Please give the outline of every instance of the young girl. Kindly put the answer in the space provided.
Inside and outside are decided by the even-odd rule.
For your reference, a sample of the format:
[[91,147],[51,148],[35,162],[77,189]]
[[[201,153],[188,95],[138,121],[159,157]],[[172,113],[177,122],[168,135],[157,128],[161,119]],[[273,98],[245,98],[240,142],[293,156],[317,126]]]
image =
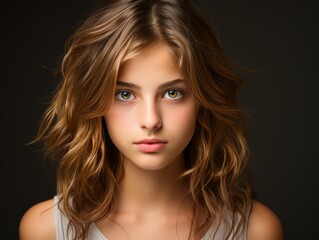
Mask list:
[[61,66],[63,80],[44,116],[37,140],[43,140],[50,155],[58,162],[57,177],[57,195],[51,200],[35,205],[24,216],[20,224],[20,240],[78,239],[103,240],[128,239],[132,240],[187,239],[260,239],[271,240],[282,239],[282,230],[277,217],[265,206],[251,199],[251,187],[245,176],[248,149],[242,124],[242,114],[236,103],[236,93],[242,79],[232,71],[231,61],[227,58],[208,23],[201,18],[187,0],[112,0],[88,19],[68,41],[67,50]]

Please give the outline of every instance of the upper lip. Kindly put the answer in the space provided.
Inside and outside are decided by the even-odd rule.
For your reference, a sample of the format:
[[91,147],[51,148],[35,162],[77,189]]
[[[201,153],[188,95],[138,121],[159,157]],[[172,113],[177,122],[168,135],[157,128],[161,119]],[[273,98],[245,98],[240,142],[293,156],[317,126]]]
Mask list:
[[167,143],[167,141],[162,139],[152,138],[150,139],[144,139],[134,142],[134,144],[148,144],[163,143]]

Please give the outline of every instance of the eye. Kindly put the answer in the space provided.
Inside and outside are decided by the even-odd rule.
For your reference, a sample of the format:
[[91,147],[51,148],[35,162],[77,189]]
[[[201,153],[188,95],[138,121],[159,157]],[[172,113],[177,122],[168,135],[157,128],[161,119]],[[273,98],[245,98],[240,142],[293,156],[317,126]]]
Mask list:
[[131,92],[127,91],[120,91],[116,93],[115,98],[118,100],[122,101],[126,101],[133,100],[135,98],[133,94]]
[[183,97],[183,93],[181,91],[177,90],[168,90],[164,95],[163,97],[165,98],[172,99],[179,99]]

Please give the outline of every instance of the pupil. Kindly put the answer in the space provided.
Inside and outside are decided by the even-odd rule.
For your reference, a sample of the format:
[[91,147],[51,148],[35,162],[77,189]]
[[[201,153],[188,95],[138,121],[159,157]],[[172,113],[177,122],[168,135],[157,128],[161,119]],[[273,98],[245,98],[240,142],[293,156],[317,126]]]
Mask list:
[[177,97],[177,91],[173,90],[172,90],[170,91],[169,92],[169,96],[173,98]]
[[125,92],[121,92],[123,93],[121,94],[123,99],[129,99],[130,97],[130,93],[126,91],[123,91]]

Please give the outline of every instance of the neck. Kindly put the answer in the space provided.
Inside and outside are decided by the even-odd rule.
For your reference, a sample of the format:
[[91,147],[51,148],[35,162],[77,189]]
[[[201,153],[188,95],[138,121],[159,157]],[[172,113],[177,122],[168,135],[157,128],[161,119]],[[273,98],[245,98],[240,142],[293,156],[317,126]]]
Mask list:
[[179,179],[180,174],[185,170],[184,165],[184,161],[182,157],[180,157],[163,169],[157,170],[148,170],[142,169],[135,165],[130,160],[123,160],[124,166],[125,176],[120,188],[118,203],[118,207],[121,209],[125,209],[129,211],[140,212],[140,213],[154,211],[159,211],[163,212],[163,210],[176,209],[180,206],[187,192],[187,183],[186,179]]

